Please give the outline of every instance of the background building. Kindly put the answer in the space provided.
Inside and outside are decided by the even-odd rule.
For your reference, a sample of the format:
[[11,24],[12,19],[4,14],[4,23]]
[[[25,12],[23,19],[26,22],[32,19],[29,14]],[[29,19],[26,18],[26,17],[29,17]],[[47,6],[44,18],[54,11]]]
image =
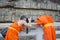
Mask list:
[[56,0],[0,0],[0,18],[1,20],[0,21],[10,21],[19,19],[21,15],[25,15],[24,14],[29,17],[29,16],[32,17],[36,18],[37,17],[41,15],[47,13],[45,14],[51,15],[54,19],[54,21],[60,21],[59,18],[60,20],[59,15],[60,17],[60,5],[59,0],[55,1]]

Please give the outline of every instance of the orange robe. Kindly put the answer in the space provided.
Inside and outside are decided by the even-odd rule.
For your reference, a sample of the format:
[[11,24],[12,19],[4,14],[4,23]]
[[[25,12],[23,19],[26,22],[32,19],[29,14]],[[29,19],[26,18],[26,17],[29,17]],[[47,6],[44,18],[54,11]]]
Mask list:
[[18,34],[19,30],[20,32],[25,28],[23,26],[19,26],[17,22],[14,22],[9,28],[6,34],[5,39],[6,40],[19,40]]
[[53,25],[53,21],[52,17],[47,15],[44,15],[37,18],[37,25],[40,26],[42,24],[44,27],[44,40],[56,40],[56,34],[55,29]]

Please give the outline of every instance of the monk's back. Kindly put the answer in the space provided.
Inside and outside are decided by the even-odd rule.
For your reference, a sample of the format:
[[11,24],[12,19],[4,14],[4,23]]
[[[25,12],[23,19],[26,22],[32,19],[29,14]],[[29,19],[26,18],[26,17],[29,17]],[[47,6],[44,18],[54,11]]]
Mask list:
[[40,16],[41,21],[45,24],[48,23],[52,23],[53,21],[52,17],[48,15],[42,15],[44,16]]

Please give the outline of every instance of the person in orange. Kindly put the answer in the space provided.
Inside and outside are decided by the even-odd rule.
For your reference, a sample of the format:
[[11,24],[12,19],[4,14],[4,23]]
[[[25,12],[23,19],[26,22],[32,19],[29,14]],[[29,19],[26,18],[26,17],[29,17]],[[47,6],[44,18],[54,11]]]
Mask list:
[[31,27],[31,24],[27,23],[26,20],[26,16],[21,16],[20,20],[17,21],[12,24],[9,28],[7,32],[4,40],[19,40],[18,33],[22,31],[25,27]]
[[56,40],[56,34],[55,29],[53,23],[53,18],[51,16],[44,14],[46,15],[39,16],[37,19],[37,25],[40,26],[41,24],[45,27],[43,27],[44,33],[44,40]]

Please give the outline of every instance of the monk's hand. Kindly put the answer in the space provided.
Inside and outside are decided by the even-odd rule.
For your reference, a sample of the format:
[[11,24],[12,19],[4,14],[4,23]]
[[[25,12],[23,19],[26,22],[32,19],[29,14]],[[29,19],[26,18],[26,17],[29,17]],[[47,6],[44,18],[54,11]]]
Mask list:
[[33,27],[32,26],[29,22],[27,27],[29,28]]

